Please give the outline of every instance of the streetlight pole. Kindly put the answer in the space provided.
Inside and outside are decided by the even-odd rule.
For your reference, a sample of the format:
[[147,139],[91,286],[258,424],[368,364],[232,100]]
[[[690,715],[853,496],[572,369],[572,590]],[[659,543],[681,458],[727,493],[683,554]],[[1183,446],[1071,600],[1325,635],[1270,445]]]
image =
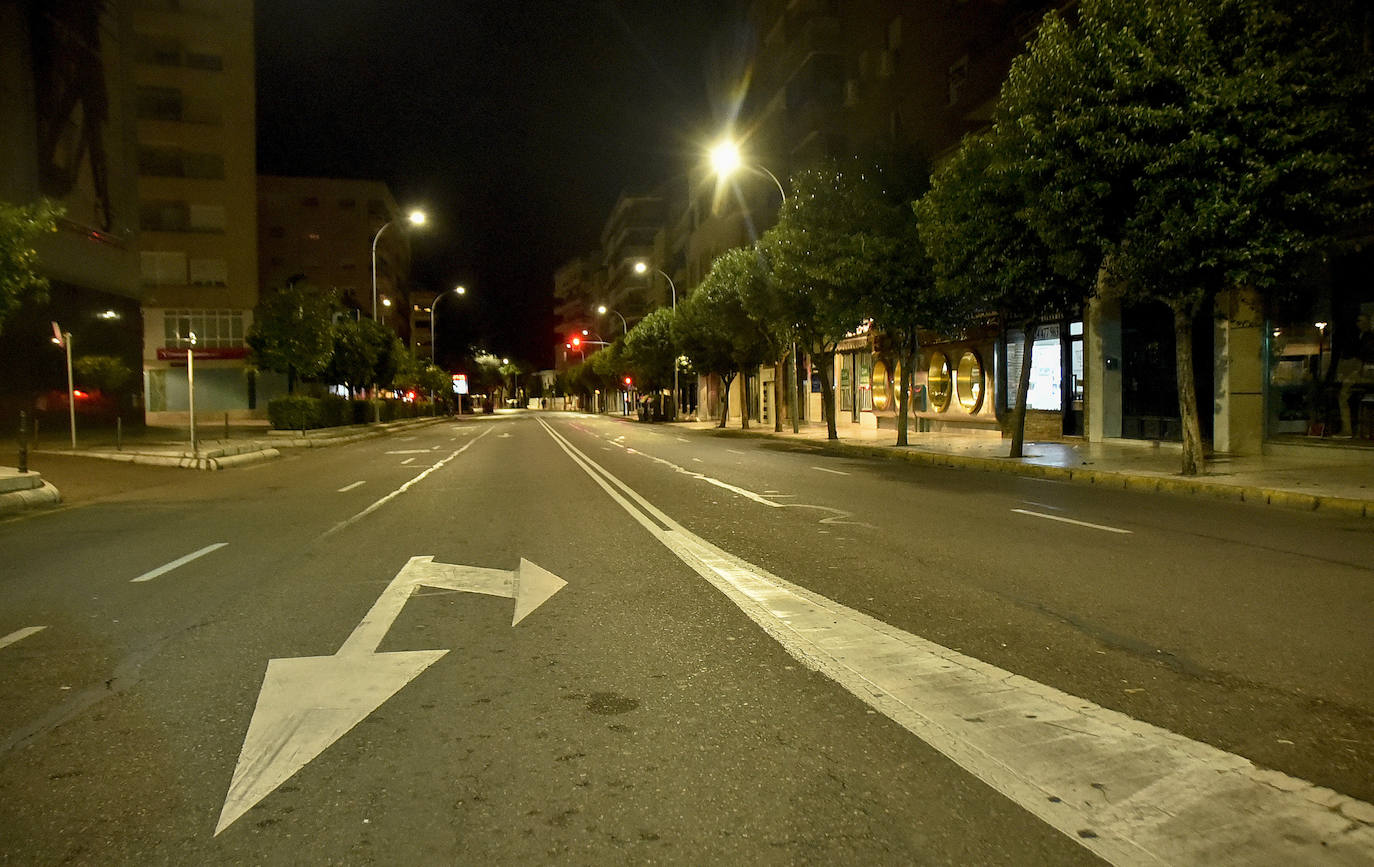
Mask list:
[[189,344],[187,348],[188,382],[188,407],[190,436],[193,454],[198,456],[198,448],[196,428],[194,396],[195,391],[194,380],[194,367],[193,354],[197,339],[195,334],[192,330],[189,334]]
[[[723,178],[744,165],[737,144],[727,139],[715,146],[710,153],[710,159],[715,170]],[[788,376],[792,383],[788,390],[789,396],[792,424],[794,434],[799,432],[798,411],[802,402],[801,382],[797,374],[797,357],[796,342],[792,341],[792,357],[788,365]],[[781,197],[780,208],[785,206],[788,198],[784,187],[776,175],[763,165],[755,163],[747,167],[751,170],[765,174],[776,184]]]
[[[372,242],[371,259],[372,305],[372,312],[374,321],[378,321],[378,312],[377,303],[378,299],[377,284],[377,248],[379,239],[383,233],[395,220],[388,220],[377,231]],[[413,225],[422,225],[426,218],[423,212],[416,210],[410,213],[407,218]]]
[[53,342],[65,349],[66,371],[68,379],[70,442],[73,451],[76,447],[75,414],[75,395],[72,356],[72,334],[68,331],[62,331],[58,323],[54,321],[52,327],[54,335]]
[[[676,352],[673,361],[674,401],[675,412],[674,419],[676,419],[680,405],[680,398],[678,376],[678,359]],[[670,285],[672,304],[672,309],[675,315],[676,301],[675,284],[670,275],[655,266],[653,270],[664,277]],[[635,268],[636,273],[643,274],[650,270],[646,262],[641,261],[636,263]]]
[[613,313],[619,317],[622,323],[623,331],[626,335],[628,332],[628,327],[624,316],[614,309],[610,309],[605,305],[601,305],[596,309],[599,314],[604,315],[608,312]]
[[437,340],[437,309],[439,301],[451,292],[459,296],[465,295],[467,289],[462,285],[458,285],[453,289],[440,294],[432,304],[430,309],[431,315],[431,363],[435,365],[435,355]]

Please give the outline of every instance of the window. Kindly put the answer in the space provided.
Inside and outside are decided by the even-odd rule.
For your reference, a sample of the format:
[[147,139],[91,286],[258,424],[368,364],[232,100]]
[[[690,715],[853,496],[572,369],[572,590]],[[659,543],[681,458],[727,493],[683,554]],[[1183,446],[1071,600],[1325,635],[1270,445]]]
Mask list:
[[156,251],[140,252],[141,270],[142,285],[153,286],[186,285],[187,281],[187,258],[184,252]]
[[899,15],[892,19],[888,26],[887,45],[888,49],[894,52],[898,51],[901,47],[902,43],[902,26],[903,22],[902,17]]
[[339,199],[338,206],[341,210],[351,210],[356,209],[357,205],[356,199],[350,198]]
[[189,264],[189,281],[192,285],[203,286],[227,286],[227,260],[207,258],[208,259],[190,259]]
[[968,56],[963,56],[948,68],[947,75],[948,100],[947,105],[952,106],[957,104],[962,87],[967,80],[968,66]]
[[182,93],[178,88],[147,86],[138,86],[136,96],[137,118],[147,120],[178,121],[182,119],[183,111],[183,100]]
[[226,229],[226,211],[223,205],[201,205],[191,204],[189,208],[190,227],[192,231],[221,233]]
[[191,334],[195,335],[195,348],[239,348],[244,346],[244,311],[211,309],[164,310],[164,347],[172,349],[191,349]]
[[213,71],[221,71],[223,67],[223,56],[215,51],[197,50],[188,49],[185,55],[185,65],[190,68]]
[[222,155],[183,151],[175,147],[148,145],[139,148],[139,173],[144,176],[157,177],[176,177],[214,179],[224,179],[224,159]]

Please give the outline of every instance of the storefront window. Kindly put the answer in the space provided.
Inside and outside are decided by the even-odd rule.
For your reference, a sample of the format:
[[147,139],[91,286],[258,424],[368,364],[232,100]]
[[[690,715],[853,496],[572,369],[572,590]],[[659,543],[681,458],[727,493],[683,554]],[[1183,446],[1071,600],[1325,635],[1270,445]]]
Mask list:
[[[1060,325],[1041,325],[1036,329],[1032,351],[1030,380],[1027,401],[1028,408],[1037,410],[1058,411],[1063,409],[1062,383],[1063,379]],[[1007,378],[1009,399],[1013,401],[1021,367],[1024,332],[1010,329],[1007,333]]]
[[1272,325],[1269,334],[1269,434],[1297,434],[1374,439],[1374,300],[1352,306],[1344,322],[1319,321]]
[[879,411],[885,411],[889,409],[890,404],[888,384],[888,374],[886,366],[882,361],[874,361],[872,369],[872,379],[871,386],[873,407]]
[[957,397],[960,406],[970,414],[976,413],[981,407],[983,396],[983,369],[979,358],[973,351],[967,351],[960,358],[956,383]]
[[937,351],[932,354],[928,370],[927,386],[931,403],[936,411],[945,411],[949,406],[951,394],[951,373],[949,361],[945,354]]

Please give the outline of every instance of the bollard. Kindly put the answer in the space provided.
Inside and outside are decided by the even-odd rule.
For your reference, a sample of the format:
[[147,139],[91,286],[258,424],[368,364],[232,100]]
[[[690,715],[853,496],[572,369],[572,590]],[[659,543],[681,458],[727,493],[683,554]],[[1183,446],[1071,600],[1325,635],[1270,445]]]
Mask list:
[[228,440],[230,435],[229,434],[229,414],[226,412],[224,415],[224,440]]
[[21,411],[19,418],[18,447],[18,472],[23,473],[28,473],[28,444],[27,437],[28,415],[26,411]]
[[117,416],[116,423],[116,445],[117,451],[122,451],[122,416]]

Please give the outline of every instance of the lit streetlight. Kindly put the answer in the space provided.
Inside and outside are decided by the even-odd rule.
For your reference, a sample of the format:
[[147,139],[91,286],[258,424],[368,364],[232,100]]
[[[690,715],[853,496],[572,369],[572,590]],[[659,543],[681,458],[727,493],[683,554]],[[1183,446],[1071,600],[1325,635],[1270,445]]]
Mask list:
[[608,312],[613,313],[621,319],[624,333],[628,334],[628,327],[624,316],[617,311],[609,308],[605,305],[599,305],[596,312],[601,315],[607,314]]
[[435,364],[435,350],[437,342],[437,322],[438,324],[437,311],[439,301],[449,294],[454,294],[458,296],[462,296],[466,294],[466,289],[464,285],[459,285],[452,289],[440,294],[432,303],[430,308],[431,320],[431,363]]
[[72,358],[72,335],[70,331],[62,331],[57,322],[53,321],[52,328],[54,336],[52,342],[65,350],[67,375],[69,390],[69,406],[70,438],[71,448],[75,451],[76,445],[75,418],[75,395]]
[[[372,296],[372,309],[374,321],[378,321],[377,266],[377,250],[378,242],[383,232],[395,221],[390,219],[380,227],[375,235],[372,243],[371,262]],[[407,220],[413,225],[419,226],[425,224],[426,216],[422,211],[414,210],[408,215]]]
[[[676,417],[680,402],[678,375],[678,361],[676,355],[673,361],[674,398],[675,412],[674,419]],[[675,314],[676,299],[675,283],[667,272],[654,266],[653,270],[664,277],[670,285],[672,304],[672,308]],[[646,274],[650,267],[646,262],[640,261],[635,264],[634,269],[637,274]]]

